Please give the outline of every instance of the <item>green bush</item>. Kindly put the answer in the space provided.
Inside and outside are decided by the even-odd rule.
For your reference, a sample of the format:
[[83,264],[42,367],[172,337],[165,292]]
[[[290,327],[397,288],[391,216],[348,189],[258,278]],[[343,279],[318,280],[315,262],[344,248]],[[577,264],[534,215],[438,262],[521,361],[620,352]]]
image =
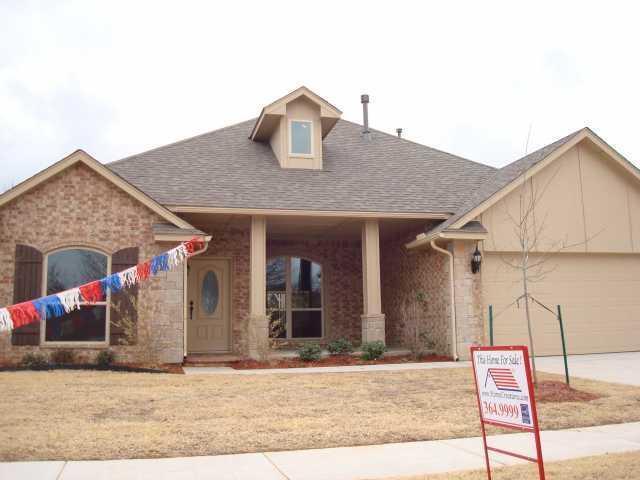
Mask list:
[[44,354],[36,353],[27,353],[22,357],[21,364],[25,368],[32,370],[44,370],[49,367],[49,363],[47,358]]
[[304,361],[318,361],[321,357],[321,348],[319,344],[315,343],[306,343],[298,349],[297,353],[300,359]]
[[361,347],[362,351],[362,359],[367,360],[375,360],[381,358],[387,350],[385,344],[381,341],[376,341],[363,343]]
[[352,343],[348,340],[344,338],[340,338],[331,342],[327,345],[327,348],[330,353],[334,355],[341,355],[348,354],[352,353],[354,349]]
[[96,363],[98,367],[103,368],[107,368],[113,364],[115,357],[114,353],[110,350],[101,350],[96,357]]
[[64,365],[73,364],[75,359],[75,353],[71,350],[55,350],[51,355],[51,363],[58,365]]

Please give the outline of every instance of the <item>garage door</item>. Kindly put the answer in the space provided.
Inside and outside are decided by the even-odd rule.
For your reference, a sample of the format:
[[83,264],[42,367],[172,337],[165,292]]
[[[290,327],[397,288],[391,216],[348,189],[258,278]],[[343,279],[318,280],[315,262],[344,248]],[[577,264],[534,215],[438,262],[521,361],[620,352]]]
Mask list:
[[[569,354],[633,351],[640,350],[640,255],[616,254],[573,254],[563,253],[551,256],[545,264],[545,270],[551,270],[540,280],[529,285],[531,294],[545,304],[553,306],[561,304]],[[503,260],[511,257],[494,253],[485,253],[483,264],[483,289],[485,305],[493,304],[496,316],[494,323],[494,340],[496,344],[528,344],[525,312],[523,304],[503,310],[522,293],[521,274],[505,264]],[[534,342],[537,355],[552,355],[561,354],[561,343],[558,323],[554,316],[534,304],[532,311]],[[540,259],[533,255],[532,262]]]

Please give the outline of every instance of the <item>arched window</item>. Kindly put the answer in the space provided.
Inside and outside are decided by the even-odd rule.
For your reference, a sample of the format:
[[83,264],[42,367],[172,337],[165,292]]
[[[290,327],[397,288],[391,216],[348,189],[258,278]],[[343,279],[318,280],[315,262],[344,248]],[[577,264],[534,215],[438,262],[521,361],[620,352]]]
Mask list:
[[270,338],[294,338],[298,339],[323,337],[322,265],[304,258],[288,256],[280,256],[270,259],[267,263],[267,303],[267,313],[270,317]]
[[[98,251],[84,248],[69,248],[52,252],[46,255],[45,262],[44,295],[54,294],[107,276],[110,272],[110,264],[108,256]],[[57,318],[46,319],[43,335],[44,343],[76,342],[89,343],[104,343],[107,339],[107,299],[103,298],[100,302],[93,305],[82,304],[80,309]]]

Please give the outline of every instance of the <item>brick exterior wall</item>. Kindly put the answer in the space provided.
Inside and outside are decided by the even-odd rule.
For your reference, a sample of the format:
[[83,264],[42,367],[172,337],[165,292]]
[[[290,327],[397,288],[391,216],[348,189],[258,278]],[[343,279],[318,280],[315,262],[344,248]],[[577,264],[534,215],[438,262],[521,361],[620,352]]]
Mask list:
[[[361,343],[361,316],[363,311],[362,258],[360,242],[320,240],[316,241],[299,241],[267,240],[267,257],[272,258],[281,255],[288,255],[306,258],[322,265],[325,337],[323,343],[345,337],[357,345]],[[288,342],[279,340],[273,343],[280,347],[296,345],[296,342]]]
[[[59,248],[73,246],[88,246],[110,254],[121,249],[133,246],[139,246],[139,257],[141,261],[176,245],[171,243],[159,244],[153,241],[152,224],[166,221],[83,164],[76,164],[0,208],[0,305],[10,305],[13,300],[13,286],[15,246],[19,243],[31,245],[46,253]],[[182,268],[154,278],[142,287],[139,294],[138,341],[134,346],[111,346],[119,361],[136,362],[148,358],[148,351],[158,352],[161,362],[181,362],[183,358],[183,281]],[[13,363],[20,361],[24,354],[31,350],[50,354],[54,347],[12,346],[10,335],[0,335],[0,362]],[[73,348],[79,359],[93,360],[100,348]],[[150,339],[143,332],[151,332]]]
[[469,347],[475,344],[484,344],[483,306],[481,275],[472,273],[470,262],[472,254],[477,243],[469,241],[453,241],[451,249],[454,255],[454,281],[457,323],[458,354],[461,359],[470,359]]
[[[387,241],[381,245],[381,271],[383,312],[386,317],[386,334],[387,344],[391,346],[408,347],[414,342],[417,319],[418,332],[424,332],[429,340],[434,343],[436,354],[451,355],[451,324],[449,266],[448,257],[427,247],[409,251],[403,246],[414,238],[418,232],[412,232]],[[418,295],[421,291],[424,295],[424,302],[418,300]]]

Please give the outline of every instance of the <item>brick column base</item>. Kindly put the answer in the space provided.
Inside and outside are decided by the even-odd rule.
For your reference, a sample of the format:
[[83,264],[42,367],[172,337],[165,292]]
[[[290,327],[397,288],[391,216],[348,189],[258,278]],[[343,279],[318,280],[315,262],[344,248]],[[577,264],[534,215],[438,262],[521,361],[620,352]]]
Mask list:
[[251,315],[249,319],[249,357],[256,360],[265,360],[269,353],[268,319],[266,315]]
[[385,343],[385,314],[375,314],[371,315],[361,315],[362,327],[362,343],[370,342],[379,340]]

